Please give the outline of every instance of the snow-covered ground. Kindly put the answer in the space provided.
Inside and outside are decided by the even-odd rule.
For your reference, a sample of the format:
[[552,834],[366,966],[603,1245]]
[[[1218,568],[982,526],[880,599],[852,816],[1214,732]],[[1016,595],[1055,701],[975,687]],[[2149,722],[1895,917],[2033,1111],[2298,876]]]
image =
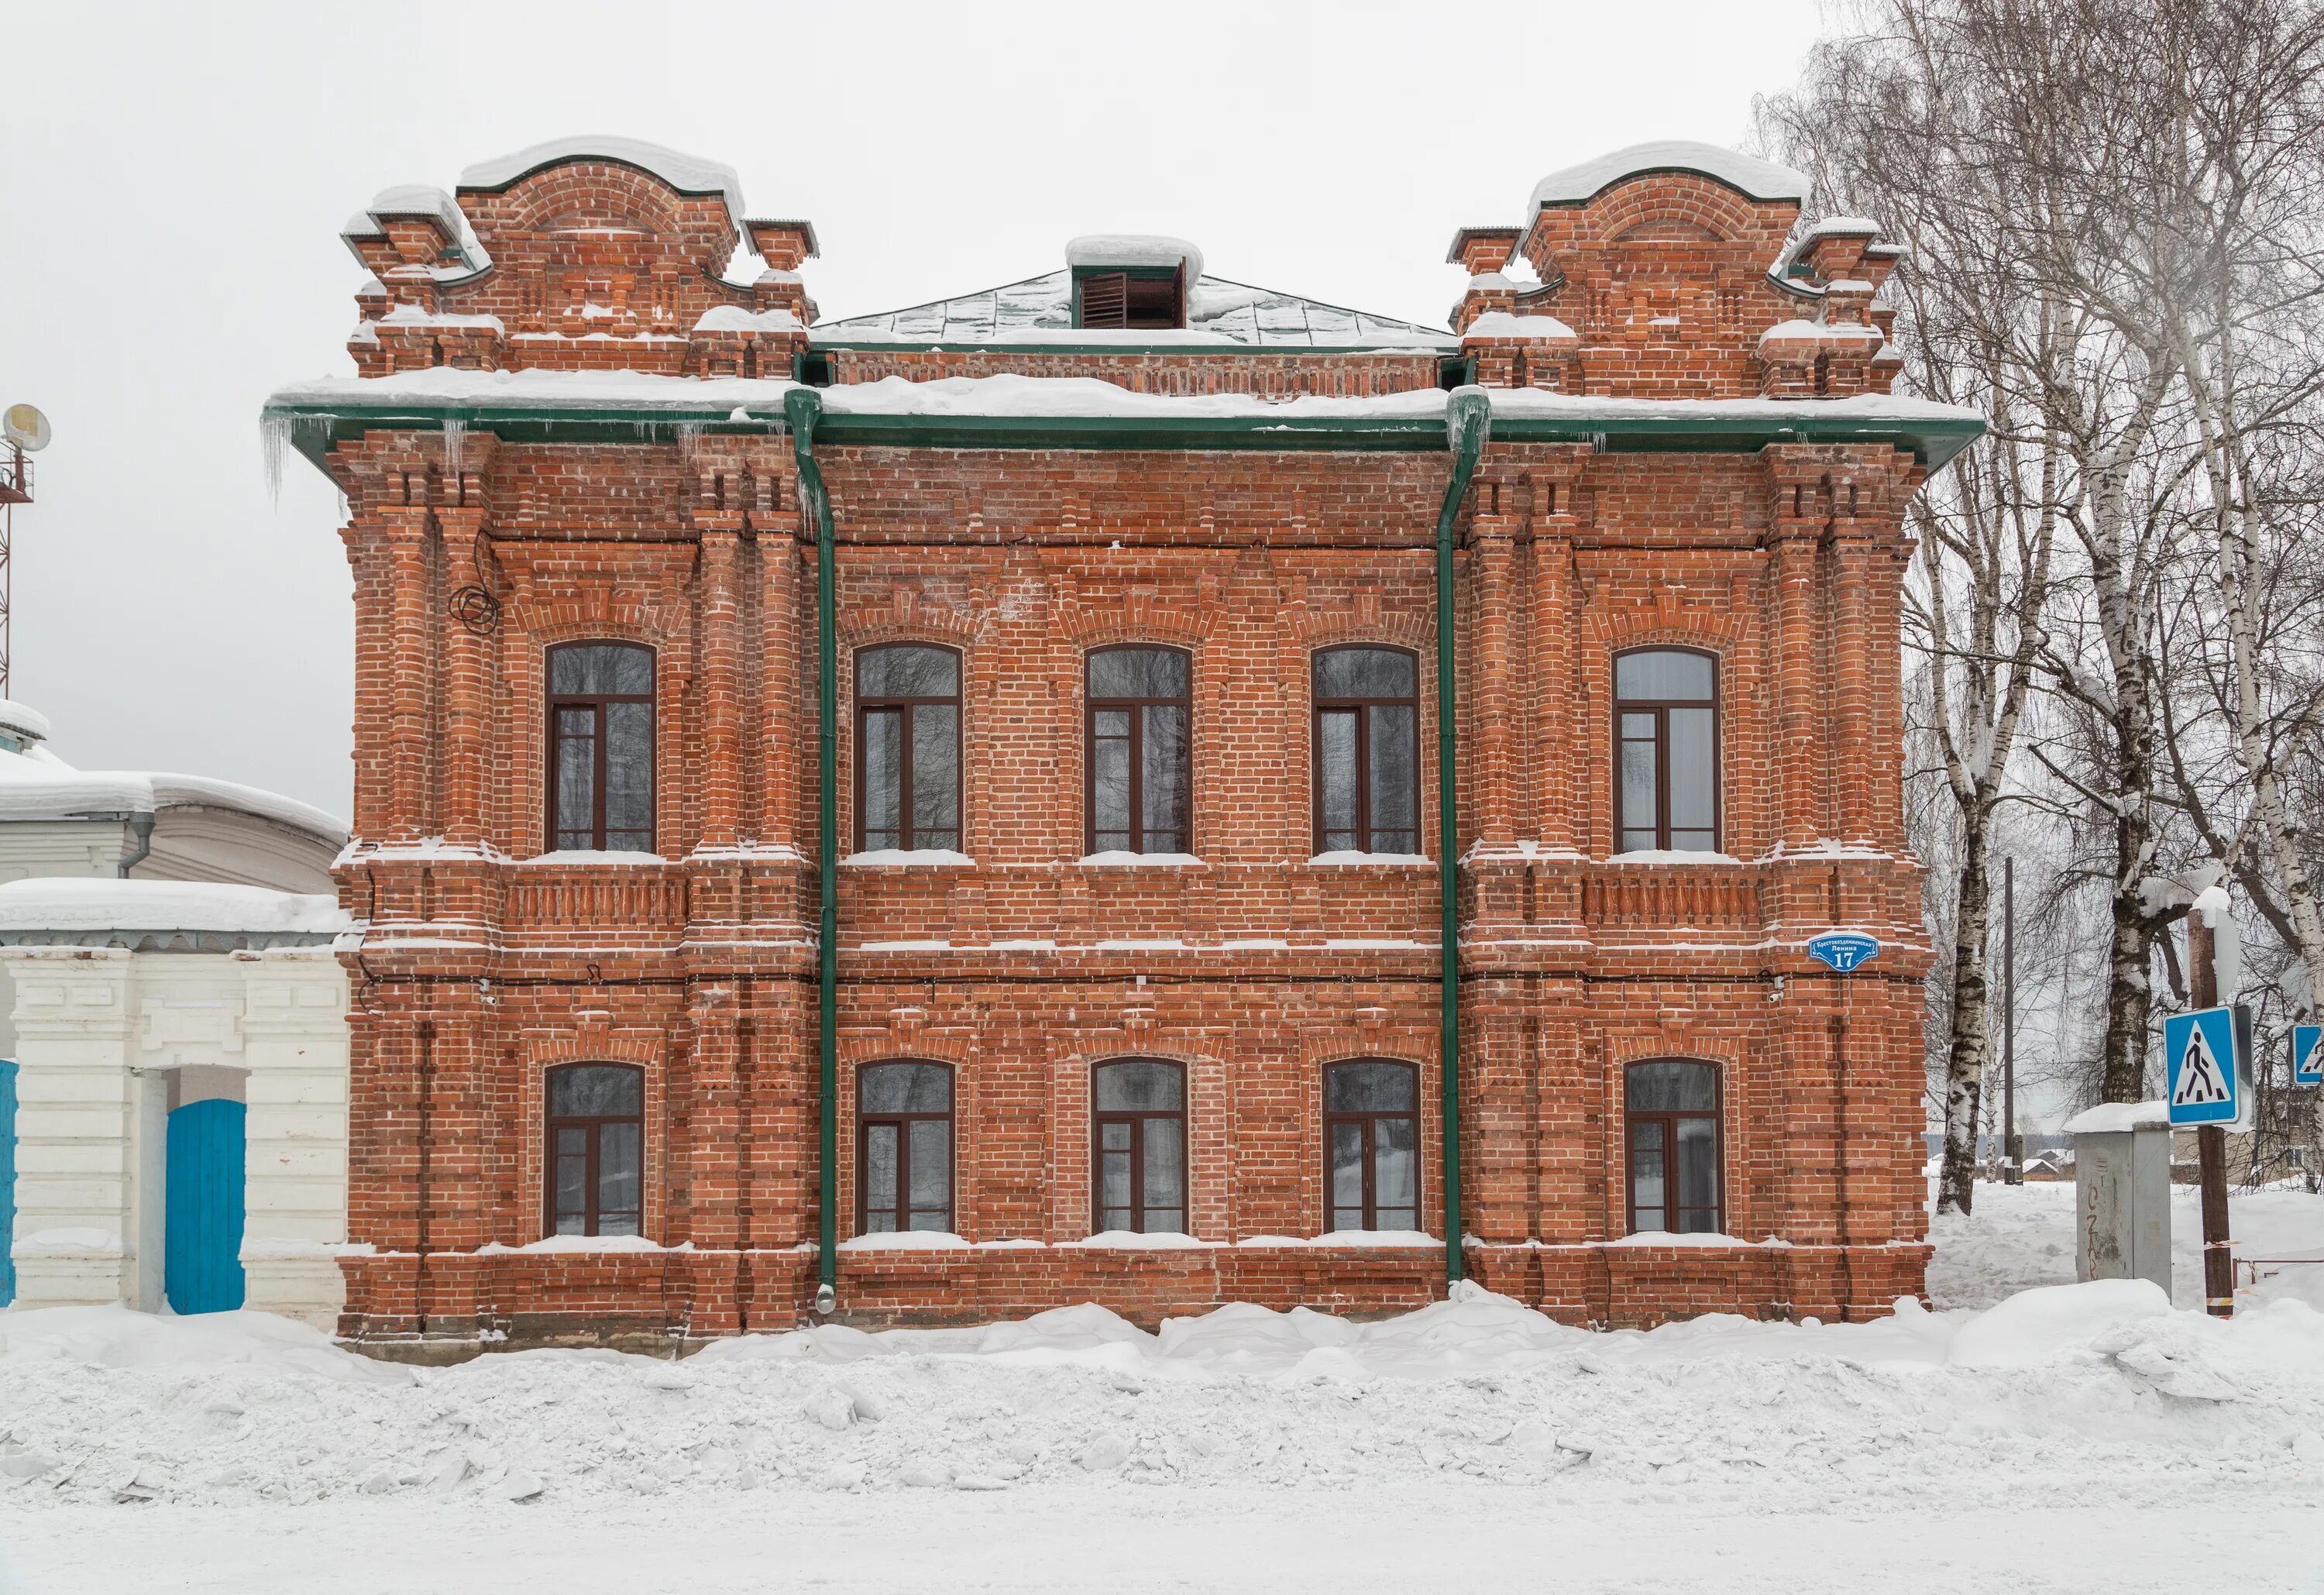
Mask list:
[[[1941,1225],[1934,1314],[1909,1308],[1872,1325],[1768,1325],[1711,1318],[1642,1334],[1572,1332],[1482,1292],[1375,1325],[1234,1307],[1148,1335],[1089,1306],[982,1330],[866,1334],[837,1328],[718,1344],[681,1363],[595,1352],[527,1352],[421,1372],[354,1358],[298,1326],[249,1314],[169,1321],[100,1308],[0,1316],[0,1592],[557,1590],[964,1590],[1550,1589],[2324,1590],[2324,1323],[2312,1269],[2283,1269],[2227,1324],[2168,1308],[2153,1287],[2128,1282],[2046,1290],[2071,1277],[2070,1186],[1984,1190],[1977,1220]],[[2324,1257],[2324,1199],[2273,1192],[2236,1203],[2241,1250]],[[2181,1299],[2191,1299],[2192,1208],[2181,1216]]]

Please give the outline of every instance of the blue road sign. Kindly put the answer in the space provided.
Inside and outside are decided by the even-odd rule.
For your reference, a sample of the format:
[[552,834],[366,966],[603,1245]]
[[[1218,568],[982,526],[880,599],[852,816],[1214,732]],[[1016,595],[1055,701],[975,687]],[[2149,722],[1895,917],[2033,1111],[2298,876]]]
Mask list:
[[2319,1056],[2319,1038],[2324,1038],[2324,1024],[2294,1025],[2292,1033],[2293,1083],[2299,1085],[2324,1085],[2324,1056]]
[[1877,956],[1881,945],[1874,936],[1858,932],[1830,932],[1812,937],[1804,945],[1807,953],[1836,972],[1845,973]]
[[2168,1016],[2164,1035],[2169,1119],[2173,1127],[2214,1125],[2242,1129],[2250,1098],[2245,1035],[2248,1028],[2246,1017],[2236,1008],[2219,1007]]

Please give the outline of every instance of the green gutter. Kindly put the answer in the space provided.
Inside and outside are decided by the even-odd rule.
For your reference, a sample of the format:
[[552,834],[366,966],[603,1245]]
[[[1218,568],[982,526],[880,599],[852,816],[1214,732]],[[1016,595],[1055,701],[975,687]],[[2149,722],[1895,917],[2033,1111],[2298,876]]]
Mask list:
[[1436,657],[1440,908],[1440,1056],[1447,1288],[1464,1278],[1458,1034],[1459,958],[1457,912],[1458,837],[1455,806],[1455,666],[1453,559],[1455,524],[1493,420],[1489,398],[1480,387],[1465,386],[1453,392],[1447,409],[1446,441],[1454,459],[1436,528]]
[[837,1183],[836,928],[836,674],[835,531],[829,499],[813,451],[815,429],[823,410],[817,392],[801,387],[786,395],[784,408],[792,435],[802,501],[813,512],[816,542],[818,701],[818,862],[820,905],[817,946],[819,1037],[818,1163],[818,1286],[815,1310],[826,1315],[836,1307]]
[[[964,448],[1433,451],[1447,447],[1445,416],[1114,416],[1044,417],[853,414],[832,412],[818,423],[823,443],[840,446]],[[669,443],[681,426],[700,433],[762,436],[771,413],[733,421],[731,407],[714,404],[620,409],[584,406],[508,406],[395,400],[372,403],[270,403],[263,415],[290,426],[293,447],[320,468],[331,444],[374,430],[438,429],[449,419],[513,443]],[[1667,452],[1752,453],[1775,443],[1877,444],[1907,451],[1934,471],[1985,429],[1979,419],[1947,417],[1586,415],[1498,418],[1494,433],[1503,442],[1584,443],[1609,453]]]

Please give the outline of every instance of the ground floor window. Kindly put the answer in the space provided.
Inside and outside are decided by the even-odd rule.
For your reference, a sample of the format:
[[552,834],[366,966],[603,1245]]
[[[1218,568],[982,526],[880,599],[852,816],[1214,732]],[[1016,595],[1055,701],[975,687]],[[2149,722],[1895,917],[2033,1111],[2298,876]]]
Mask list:
[[549,1153],[549,1229],[557,1235],[639,1235],[641,1231],[642,1070],[627,1065],[580,1065],[557,1067],[548,1074],[547,1142]]
[[911,1231],[945,1232],[954,1231],[953,1079],[948,1066],[931,1063],[899,1062],[866,1065],[859,1074],[858,1233],[875,1234]]
[[1329,1065],[1324,1073],[1325,1184],[1327,1194],[1327,1230],[1419,1230],[1417,1073],[1411,1065],[1382,1060],[1365,1060]]
[[1093,1111],[1095,1150],[1093,1223],[1097,1231],[1186,1232],[1185,1124],[1184,1072],[1177,1064],[1153,1060],[1127,1060],[1100,1065],[1093,1072]]
[[1628,1065],[1625,1076],[1629,1177],[1629,1227],[1631,1231],[1715,1232],[1722,1230],[1719,1081],[1714,1065],[1678,1060],[1658,1060]]

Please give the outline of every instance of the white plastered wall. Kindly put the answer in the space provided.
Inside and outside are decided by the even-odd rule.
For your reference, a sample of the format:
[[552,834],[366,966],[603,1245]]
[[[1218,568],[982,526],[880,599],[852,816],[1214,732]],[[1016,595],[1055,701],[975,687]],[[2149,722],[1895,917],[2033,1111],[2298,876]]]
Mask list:
[[20,1308],[122,1301],[150,1311],[161,1305],[167,1111],[173,1106],[210,1096],[237,1095],[247,1103],[244,1263],[247,1304],[333,1328],[345,1295],[337,1258],[346,1239],[348,1052],[346,975],[326,946],[248,953],[130,952],[118,949],[0,946],[0,963],[14,981],[19,1098],[14,1253]]

